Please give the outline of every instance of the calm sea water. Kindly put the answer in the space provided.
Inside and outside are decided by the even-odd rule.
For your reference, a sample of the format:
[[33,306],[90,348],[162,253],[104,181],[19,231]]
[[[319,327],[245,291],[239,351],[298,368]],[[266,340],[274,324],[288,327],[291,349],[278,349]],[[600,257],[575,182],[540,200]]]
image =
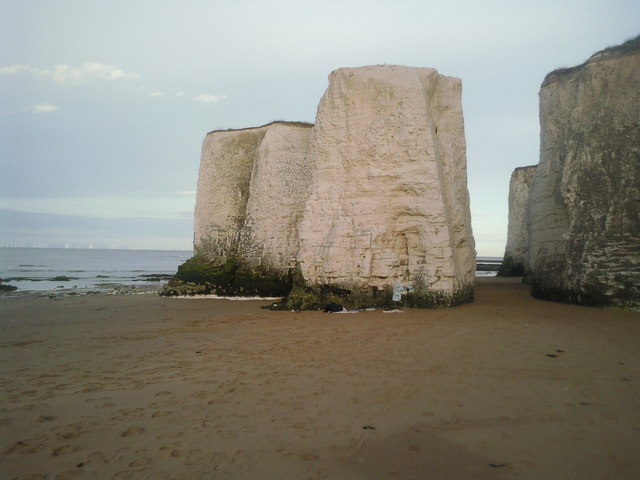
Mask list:
[[174,275],[178,266],[193,255],[191,251],[108,250],[92,249],[5,248],[0,246],[0,277],[4,283],[18,287],[17,292],[73,291],[84,293],[91,291],[110,291],[119,286],[152,287],[167,283],[163,276]]
[[476,276],[481,276],[485,277],[490,276],[496,276],[497,271],[502,263],[503,257],[477,256],[477,265]]
[[[140,291],[158,289],[167,281],[166,277],[174,274],[178,266],[193,255],[191,251],[106,250],[92,249],[0,248],[0,277],[3,283],[18,287],[17,294],[30,292],[41,293],[54,291],[82,293],[97,292],[109,292],[127,287]],[[478,264],[498,267],[502,259],[498,257],[478,257]],[[477,276],[494,276],[496,271],[476,271]]]

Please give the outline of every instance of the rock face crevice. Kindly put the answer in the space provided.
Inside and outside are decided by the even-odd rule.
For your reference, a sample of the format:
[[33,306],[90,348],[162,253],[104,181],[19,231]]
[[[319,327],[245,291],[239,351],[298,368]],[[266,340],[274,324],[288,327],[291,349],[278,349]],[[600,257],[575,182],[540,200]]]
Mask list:
[[[259,288],[260,278],[270,284],[289,281],[308,297],[333,292],[366,303],[368,299],[406,296],[416,306],[452,305],[472,300],[476,252],[471,227],[466,176],[466,150],[459,78],[442,76],[434,69],[391,66],[340,69],[330,74],[328,87],[319,104],[314,128],[294,123],[279,122],[252,129],[210,132],[204,140],[196,201],[194,251],[206,270],[216,265],[212,291],[217,291],[219,282],[237,282],[238,274],[251,275],[251,286],[244,293],[266,293]],[[182,270],[191,274],[196,267],[193,262]]]
[[530,191],[536,166],[517,167],[510,177],[508,205],[508,223],[507,242],[502,264],[497,275],[506,277],[519,276],[525,276],[525,266],[528,262],[529,242],[529,211]]
[[543,83],[540,92],[540,117],[541,129],[540,162],[536,170],[530,196],[529,275],[535,297],[594,305],[640,307],[640,175],[640,36],[619,48],[608,49],[593,56],[583,66],[550,73]]

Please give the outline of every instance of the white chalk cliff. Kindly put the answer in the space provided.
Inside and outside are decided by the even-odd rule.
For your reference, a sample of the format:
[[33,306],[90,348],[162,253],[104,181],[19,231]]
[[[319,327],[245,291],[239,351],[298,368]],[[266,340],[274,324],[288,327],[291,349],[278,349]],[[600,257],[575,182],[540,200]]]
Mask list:
[[279,283],[290,282],[304,295],[321,296],[328,289],[365,303],[367,298],[390,298],[393,289],[413,306],[453,305],[472,300],[475,268],[474,241],[472,237],[466,175],[466,156],[460,79],[441,75],[434,69],[390,66],[339,69],[329,76],[329,86],[318,107],[315,126],[278,122],[257,128],[210,132],[204,140],[196,199],[194,248],[196,257],[178,270],[186,281],[207,281],[212,292],[260,293],[277,292]]
[[529,204],[530,190],[536,166],[517,167],[510,177],[508,205],[508,222],[507,241],[502,264],[497,276],[523,276],[528,257],[529,247]]
[[379,290],[395,286],[452,297],[461,294],[470,298],[475,275],[475,250],[471,227],[466,174],[466,149],[461,101],[461,80],[441,75],[435,69],[392,66],[372,66],[340,69],[331,73],[328,87],[319,105],[310,143],[309,156],[313,166],[313,181],[300,228],[300,269],[307,285],[334,285],[363,294],[375,294]]
[[534,295],[544,298],[596,305],[640,306],[640,37],[619,46],[600,52],[578,67],[553,72],[547,76],[540,89],[540,115],[541,131],[540,162],[535,173],[530,199],[530,217],[529,272]]

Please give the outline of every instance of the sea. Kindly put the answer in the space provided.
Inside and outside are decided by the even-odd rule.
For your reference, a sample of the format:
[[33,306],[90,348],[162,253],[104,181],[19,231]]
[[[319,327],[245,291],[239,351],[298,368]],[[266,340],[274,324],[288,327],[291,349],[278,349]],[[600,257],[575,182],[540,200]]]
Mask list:
[[11,285],[18,288],[12,292],[2,292],[16,295],[30,294],[145,293],[159,291],[172,275],[176,273],[178,266],[194,254],[190,251],[162,250],[142,250],[39,248],[22,248],[0,247],[0,277],[2,285]]
[[502,264],[503,257],[489,256],[478,256],[476,260],[476,277],[487,277],[496,276],[497,272]]
[[[15,286],[17,290],[9,292],[1,292],[3,296],[29,294],[65,295],[135,293],[146,293],[159,292],[164,284],[176,273],[178,267],[193,255],[193,251],[161,250],[128,250],[44,248],[22,248],[0,247],[0,284]],[[477,276],[494,276],[502,260],[502,257],[477,257]]]

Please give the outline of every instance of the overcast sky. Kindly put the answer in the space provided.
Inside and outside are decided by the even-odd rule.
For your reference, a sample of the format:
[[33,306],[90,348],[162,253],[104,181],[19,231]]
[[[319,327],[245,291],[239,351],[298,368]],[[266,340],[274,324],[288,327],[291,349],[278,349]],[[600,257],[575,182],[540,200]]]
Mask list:
[[[533,0],[525,1],[421,0],[314,0],[223,0],[0,0],[0,209],[5,210],[0,227],[0,241],[128,247],[191,247],[194,202],[201,144],[206,132],[216,129],[256,126],[275,120],[314,121],[317,103],[327,86],[327,76],[332,69],[384,63],[436,68],[440,73],[462,78],[471,210],[478,254],[501,256],[506,242],[508,181],[514,168],[539,162],[538,89],[545,75],[555,68],[580,64],[598,50],[620,43],[640,33],[640,2],[636,0]],[[132,218],[156,219],[139,222],[153,228],[129,228]]]

